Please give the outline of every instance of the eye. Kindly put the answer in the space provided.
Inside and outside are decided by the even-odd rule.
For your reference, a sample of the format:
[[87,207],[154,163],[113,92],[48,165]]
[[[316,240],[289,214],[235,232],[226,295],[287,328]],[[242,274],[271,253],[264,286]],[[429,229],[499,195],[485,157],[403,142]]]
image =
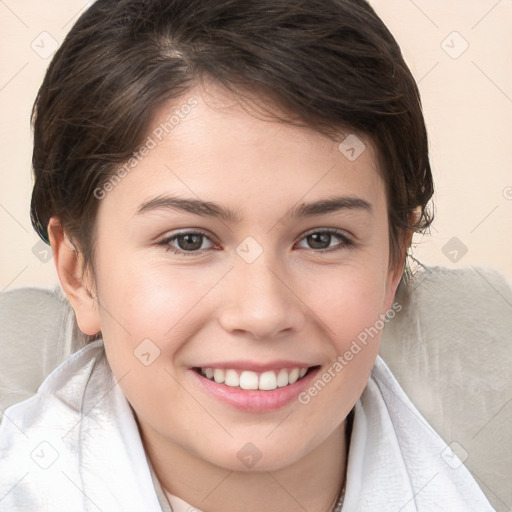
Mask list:
[[[215,245],[207,235],[201,232],[189,231],[175,234],[164,239],[156,244],[163,247],[167,250],[180,255],[196,255],[209,249],[213,249]],[[338,230],[330,229],[324,229],[308,233],[300,241],[298,245],[306,249],[310,249],[319,253],[331,252],[344,249],[354,245],[353,241],[343,233]],[[305,242],[308,246],[301,245]]]
[[[184,232],[173,235],[164,239],[158,243],[159,246],[163,246],[166,250],[179,254],[190,254],[199,253],[204,250],[209,249],[213,247],[213,242],[204,234],[200,232]],[[204,242],[207,242],[205,246]]]
[[329,252],[343,249],[351,246],[354,244],[352,240],[348,238],[345,234],[337,230],[317,230],[319,231],[312,232],[306,235],[300,242],[305,242],[310,246],[305,248],[321,252]]

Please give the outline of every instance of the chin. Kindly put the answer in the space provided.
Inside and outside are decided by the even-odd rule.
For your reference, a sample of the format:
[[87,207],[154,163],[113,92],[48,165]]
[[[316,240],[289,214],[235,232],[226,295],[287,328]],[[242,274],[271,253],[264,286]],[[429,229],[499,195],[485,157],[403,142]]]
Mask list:
[[[266,443],[256,441],[234,442],[233,450],[232,448],[227,456],[225,444],[222,451],[217,452],[210,462],[229,471],[241,472],[245,473],[277,471],[286,468],[301,459],[307,453],[303,447],[295,446],[286,442],[286,451],[282,450],[276,450],[275,443],[269,443],[267,439]],[[281,445],[285,443],[279,441]]]

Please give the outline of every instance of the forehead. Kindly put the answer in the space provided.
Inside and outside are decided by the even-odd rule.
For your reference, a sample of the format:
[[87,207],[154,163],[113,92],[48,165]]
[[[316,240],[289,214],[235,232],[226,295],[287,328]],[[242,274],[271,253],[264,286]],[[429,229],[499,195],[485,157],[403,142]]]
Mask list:
[[[210,84],[207,88],[198,85],[182,96],[163,103],[154,114],[142,145],[136,151],[133,158],[124,166],[128,171],[108,195],[104,205],[114,202],[125,205],[133,212],[155,195],[170,194],[216,201],[243,213],[258,210],[275,211],[282,215],[282,207],[289,208],[301,200],[313,200],[341,194],[361,197],[377,209],[385,207],[384,189],[374,147],[368,138],[347,130],[335,141],[311,128],[282,122],[247,103],[240,104],[239,99],[218,86]],[[264,103],[264,98],[256,98],[272,112],[279,111],[276,107]]]

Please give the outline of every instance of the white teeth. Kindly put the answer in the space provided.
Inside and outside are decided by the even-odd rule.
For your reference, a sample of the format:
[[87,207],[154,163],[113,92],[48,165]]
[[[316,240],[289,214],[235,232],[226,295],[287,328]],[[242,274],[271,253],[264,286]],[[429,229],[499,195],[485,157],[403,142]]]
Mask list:
[[299,369],[295,368],[289,373],[288,380],[289,380],[289,384],[293,384],[294,383],[298,380],[299,376]]
[[288,373],[286,369],[281,369],[277,377],[277,386],[279,387],[283,387],[287,385],[288,385]]
[[216,383],[223,383],[225,379],[225,373],[223,369],[214,369],[214,374],[213,376]]
[[221,369],[208,367],[210,368],[201,368],[201,373],[207,378],[220,384],[224,384],[230,387],[239,387],[245,390],[273,390],[279,387],[284,387],[295,382],[307,374],[307,368],[294,368],[290,370],[283,368],[277,374],[273,371],[266,371],[259,374],[252,371],[244,371],[240,372],[233,369]]
[[257,373],[250,371],[243,371],[240,376],[240,380],[239,384],[242,389],[249,390],[254,390],[258,389],[258,377]]
[[276,389],[277,385],[277,379],[275,374],[274,371],[269,371],[262,373],[259,380],[259,386],[258,386],[260,390],[271,390]]
[[235,387],[239,386],[240,382],[240,378],[235,370],[229,369],[225,371],[225,379],[224,384],[231,387]]

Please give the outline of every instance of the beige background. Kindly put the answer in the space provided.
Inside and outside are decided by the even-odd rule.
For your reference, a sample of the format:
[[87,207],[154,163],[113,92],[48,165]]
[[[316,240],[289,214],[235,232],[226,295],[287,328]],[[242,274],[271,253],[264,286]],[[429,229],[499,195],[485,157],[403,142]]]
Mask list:
[[[512,194],[512,2],[504,0],[373,0],[373,5],[397,38],[420,86],[431,143],[431,156],[437,188],[435,201],[437,217],[430,236],[416,239],[415,255],[423,262],[451,267],[481,265],[497,268],[512,280],[511,236]],[[1,55],[0,82],[0,136],[2,168],[0,174],[0,233],[1,239],[0,292],[22,285],[51,285],[58,282],[50,255],[40,244],[30,225],[29,206],[32,179],[30,171],[31,141],[29,118],[32,103],[49,61],[48,53],[61,41],[80,12],[89,3],[81,0],[0,0],[0,49]]]

